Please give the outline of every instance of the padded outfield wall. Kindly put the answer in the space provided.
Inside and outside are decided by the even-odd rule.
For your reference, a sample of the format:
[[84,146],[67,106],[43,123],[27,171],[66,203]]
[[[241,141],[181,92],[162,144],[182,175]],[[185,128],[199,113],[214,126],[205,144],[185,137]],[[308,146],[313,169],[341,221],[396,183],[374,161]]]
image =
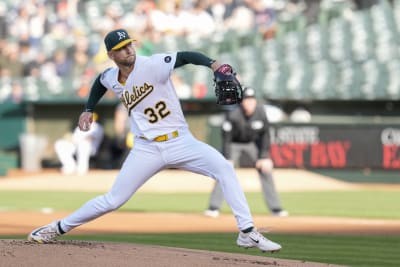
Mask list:
[[[373,169],[396,170],[400,169],[400,124],[362,123],[355,124],[343,123],[323,123],[312,123],[306,124],[284,123],[272,124],[270,131],[271,145],[270,154],[276,168],[300,168],[313,169],[317,168],[332,169],[346,169],[353,168],[360,169],[369,168]],[[208,142],[218,149],[221,149],[221,131],[218,125],[209,126]],[[244,156],[242,161],[243,166],[249,166]]]
[[[334,169],[361,168],[396,170],[400,169],[400,121],[397,116],[392,116],[390,121],[377,121],[369,114],[362,119],[356,116],[349,116],[350,111],[343,119],[330,120],[320,112],[320,118],[309,124],[282,123],[273,125],[270,132],[272,141],[271,155],[277,168],[330,168]],[[47,147],[44,155],[45,159],[56,160],[52,145],[56,139],[75,126],[79,115],[84,105],[83,101],[70,102],[70,101],[60,102],[49,101],[45,102],[26,103],[20,106],[15,106],[11,109],[7,108],[2,114],[0,119],[1,131],[1,153],[14,153],[13,158],[19,156],[19,137],[22,133],[31,131],[35,134],[46,137],[47,141]],[[189,126],[196,137],[214,146],[219,150],[221,145],[220,125],[216,124],[211,125],[209,118],[213,115],[219,114],[223,112],[214,101],[183,101],[182,104]],[[100,103],[97,110],[104,125],[108,136],[113,137],[113,115],[116,105],[115,101],[105,102]],[[16,167],[15,159],[13,164],[5,166]],[[384,113],[381,111],[374,114]]]

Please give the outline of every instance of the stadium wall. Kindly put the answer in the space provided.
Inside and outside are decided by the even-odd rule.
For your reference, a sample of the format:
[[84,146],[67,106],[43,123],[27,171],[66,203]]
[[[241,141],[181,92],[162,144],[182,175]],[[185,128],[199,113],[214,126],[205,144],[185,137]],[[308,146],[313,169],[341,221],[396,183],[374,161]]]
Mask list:
[[[277,168],[330,168],[335,169],[358,168],[366,168],[396,170],[400,168],[400,125],[393,116],[391,121],[378,120],[374,117],[363,116],[362,118],[356,115],[343,117],[337,116],[335,120],[325,114],[319,114],[312,123],[306,124],[284,123],[274,124],[271,128],[271,137],[272,141],[271,154]],[[0,123],[2,129],[0,147],[0,154],[5,158],[1,173],[4,173],[4,169],[17,167],[21,165],[20,144],[19,138],[22,133],[29,132],[46,138],[47,144],[42,158],[46,162],[52,162],[56,161],[53,145],[55,140],[61,137],[75,126],[84,104],[82,101],[42,101],[26,103],[19,105],[2,105]],[[218,125],[210,125],[209,121],[210,115],[219,114],[223,112],[213,101],[183,101],[182,105],[190,128],[197,138],[210,144],[220,151],[221,145],[220,129]],[[116,101],[104,101],[98,105],[97,110],[108,137],[114,137],[113,121]]]
[[[373,169],[400,170],[400,126],[391,124],[349,123],[321,123],[317,124],[313,123],[302,124],[286,123],[281,123],[277,124],[273,124],[270,128],[271,147],[270,154],[276,168],[282,168],[329,169],[363,169],[368,168]],[[219,125],[210,126],[208,142],[218,149],[221,149],[221,133]],[[241,165],[245,167],[251,165],[244,157]]]

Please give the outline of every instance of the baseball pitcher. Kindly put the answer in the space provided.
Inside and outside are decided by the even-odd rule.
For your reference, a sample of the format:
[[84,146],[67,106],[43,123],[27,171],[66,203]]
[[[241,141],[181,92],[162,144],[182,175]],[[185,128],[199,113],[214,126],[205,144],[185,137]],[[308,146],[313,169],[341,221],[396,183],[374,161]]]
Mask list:
[[218,181],[221,186],[224,196],[234,214],[240,231],[237,240],[237,245],[243,247],[256,247],[262,251],[268,251],[273,252],[281,249],[280,245],[267,239],[257,231],[244,194],[240,186],[232,165],[216,150],[210,146],[196,139],[190,132],[182,111],[179,99],[170,78],[172,71],[187,64],[199,65],[211,68],[214,73],[216,86],[217,100],[219,104],[234,104],[240,102],[241,96],[241,89],[240,84],[236,79],[231,66],[227,64],[221,64],[200,53],[188,51],[182,51],[174,53],[156,54],[149,56],[137,56],[132,40],[124,29],[118,29],[108,33],[104,39],[109,58],[114,61],[116,67],[108,68],[99,75],[93,83],[85,109],[80,116],[78,124],[81,130],[86,131],[90,129],[93,113],[96,105],[107,90],[113,91],[124,105],[128,112],[132,132],[135,137],[134,145],[124,162],[109,192],[91,199],[80,208],[68,216],[32,231],[28,236],[29,240],[44,243],[53,241],[59,236],[68,232],[72,229],[117,209],[129,200],[132,196],[144,183],[161,170],[169,168],[181,169],[208,176]]

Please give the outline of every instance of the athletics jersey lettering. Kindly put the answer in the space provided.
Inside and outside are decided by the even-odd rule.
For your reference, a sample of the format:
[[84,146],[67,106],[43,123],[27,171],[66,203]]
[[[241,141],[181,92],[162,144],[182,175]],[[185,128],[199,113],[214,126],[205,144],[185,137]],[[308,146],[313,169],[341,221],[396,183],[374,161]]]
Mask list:
[[128,91],[124,91],[121,96],[120,99],[128,111],[129,115],[131,111],[138,103],[139,103],[148,95],[154,90],[154,86],[150,84],[144,83],[144,85],[142,86],[134,86],[132,89],[132,93]]

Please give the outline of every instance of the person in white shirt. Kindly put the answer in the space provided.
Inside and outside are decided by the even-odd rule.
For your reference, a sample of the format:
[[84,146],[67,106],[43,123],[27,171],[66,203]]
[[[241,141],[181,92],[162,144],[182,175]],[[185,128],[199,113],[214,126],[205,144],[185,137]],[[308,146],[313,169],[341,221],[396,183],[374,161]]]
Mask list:
[[94,117],[93,122],[89,131],[81,131],[77,126],[71,135],[71,132],[55,142],[54,147],[56,153],[62,165],[61,172],[66,175],[76,174],[83,175],[87,173],[89,169],[89,162],[91,157],[96,155],[104,137],[104,131],[102,125],[97,121],[98,117],[97,113],[93,113]]

